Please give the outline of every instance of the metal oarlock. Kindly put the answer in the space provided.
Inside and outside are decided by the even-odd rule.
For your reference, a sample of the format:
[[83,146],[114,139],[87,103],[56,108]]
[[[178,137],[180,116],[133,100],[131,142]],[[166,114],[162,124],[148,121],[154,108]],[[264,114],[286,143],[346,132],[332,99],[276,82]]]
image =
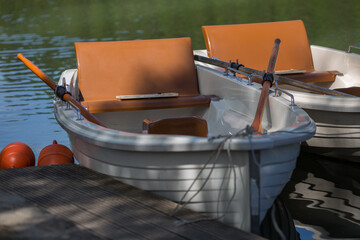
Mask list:
[[68,109],[72,109],[71,108],[75,111],[77,116],[76,120],[84,120],[84,117],[83,117],[79,108],[71,102],[68,102],[68,105],[71,107]]
[[[232,67],[233,63],[230,59],[229,64],[230,64],[230,68],[232,68],[231,65]],[[236,77],[236,73],[233,71],[229,71],[234,75],[232,76]],[[237,61],[238,63],[238,60]]]
[[68,103],[67,101],[66,108],[65,110],[71,110],[71,106],[69,101]]
[[360,46],[354,45],[349,45],[347,53],[351,53],[351,49],[353,48],[358,49],[360,49]]
[[236,73],[247,76],[248,78],[248,84],[246,85],[252,85],[252,77],[257,77],[261,78],[262,76],[255,74],[249,74],[239,70],[229,67],[228,67],[224,69],[228,69],[226,70],[233,72],[235,77],[236,75]]
[[[66,93],[67,89],[65,77],[63,77],[62,85],[61,85],[63,88],[63,90],[64,88]],[[55,90],[55,94],[61,101],[63,104],[65,101],[63,99],[58,96],[57,95],[57,87]],[[70,106],[69,102],[66,103],[66,109],[64,110],[71,110],[71,104]]]
[[283,93],[289,96],[291,100],[289,101],[291,102],[290,105],[291,107],[295,106],[295,102],[294,97],[292,94],[287,91],[280,88],[279,87],[277,82],[276,80],[274,81],[275,85],[275,91],[274,96],[277,97],[281,96],[282,95],[278,93],[280,92]]

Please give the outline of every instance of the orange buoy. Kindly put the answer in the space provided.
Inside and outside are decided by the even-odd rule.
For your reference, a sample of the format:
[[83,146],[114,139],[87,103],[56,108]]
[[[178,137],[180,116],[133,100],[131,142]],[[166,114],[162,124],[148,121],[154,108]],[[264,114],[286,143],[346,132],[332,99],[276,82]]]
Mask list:
[[35,156],[31,148],[27,145],[23,143],[19,142],[15,142],[8,145],[1,151],[0,156],[0,169],[15,168],[33,166],[35,166]]
[[50,165],[59,164],[74,163],[74,159],[72,151],[64,145],[58,144],[56,140],[55,141],[54,139],[53,144],[49,145],[42,149],[39,155],[38,160],[38,166]]

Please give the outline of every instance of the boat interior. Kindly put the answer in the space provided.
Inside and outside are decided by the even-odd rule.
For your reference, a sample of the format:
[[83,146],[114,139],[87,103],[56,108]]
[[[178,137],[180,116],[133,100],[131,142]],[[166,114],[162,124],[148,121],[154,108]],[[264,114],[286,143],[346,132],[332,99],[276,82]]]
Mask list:
[[[103,42],[83,42],[75,43],[77,62],[77,75],[71,76],[70,89],[73,96],[103,123],[110,128],[127,132],[140,133],[188,135],[202,137],[212,136],[220,134],[233,134],[251,124],[255,114],[257,103],[261,89],[260,85],[256,88],[245,84],[239,85],[240,78],[224,76],[222,72],[195,65],[190,38]],[[278,99],[269,99],[263,117],[262,126],[265,131],[269,129],[276,130],[298,123],[296,114],[287,102],[283,103]],[[269,108],[271,104],[276,104],[276,108]]]
[[[360,96],[360,86],[346,84],[345,81],[349,76],[343,77],[345,73],[344,71],[348,72],[348,66],[345,66],[341,69],[337,69],[336,66],[344,65],[344,61],[335,66],[331,65],[327,68],[323,63],[333,61],[335,57],[328,54],[324,55],[322,59],[313,55],[319,53],[310,47],[305,27],[303,21],[299,20],[288,21],[260,23],[224,25],[202,26],[208,56],[217,58],[223,61],[230,62],[228,61],[236,62],[237,61],[247,67],[259,70],[264,70],[267,66],[272,44],[276,38],[281,39],[280,47],[275,69],[275,73],[289,78],[348,93]],[[313,60],[322,61],[320,65],[315,61]],[[295,89],[298,91],[305,91],[298,88]],[[290,85],[284,88],[291,89]]]

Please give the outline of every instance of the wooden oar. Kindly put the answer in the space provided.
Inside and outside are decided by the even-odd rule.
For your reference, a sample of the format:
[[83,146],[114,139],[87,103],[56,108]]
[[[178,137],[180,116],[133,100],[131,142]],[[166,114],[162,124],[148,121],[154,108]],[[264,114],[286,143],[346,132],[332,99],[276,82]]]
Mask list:
[[[336,96],[351,97],[355,97],[351,95],[346,93],[345,93],[333,90],[315,85],[303,82],[274,74],[274,79],[280,83],[281,83],[308,90],[308,91],[320,93],[330,95]],[[205,63],[224,68],[232,68],[235,70],[237,69],[242,72],[248,74],[255,74],[260,76],[264,76],[264,72],[254,69],[245,67],[242,65],[235,63],[234,62],[230,64],[230,63],[219,60],[198,55],[194,55],[194,60],[197,61]]]
[[[61,85],[60,87],[59,85],[60,91],[55,91],[58,87],[56,83],[48,76],[29,60],[22,55],[23,54],[18,54],[17,57],[36,75],[42,80],[52,89],[53,89],[56,95],[61,98],[65,101],[67,102],[71,102],[73,104],[79,109],[81,113],[87,120],[91,122],[99,125],[104,127],[106,126],[102,123],[93,115],[86,109],[67,92],[66,89],[61,89]],[[59,92],[63,93],[59,96],[58,96]]]
[[255,117],[251,126],[252,127],[253,127],[256,132],[261,133],[262,133],[262,131],[261,122],[267,100],[269,94],[269,90],[273,82],[273,75],[276,61],[279,49],[280,41],[280,39],[276,39],[272,51],[267,70],[263,78],[263,85],[256,112]]

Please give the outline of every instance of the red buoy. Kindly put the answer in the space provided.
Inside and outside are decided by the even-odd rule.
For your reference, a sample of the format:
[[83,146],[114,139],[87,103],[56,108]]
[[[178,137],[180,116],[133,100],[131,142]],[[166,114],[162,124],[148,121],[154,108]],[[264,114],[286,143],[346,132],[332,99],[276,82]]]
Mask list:
[[23,143],[19,142],[15,142],[8,145],[1,151],[0,156],[0,169],[15,168],[33,166],[35,166],[35,156],[31,148],[27,145]]
[[53,144],[49,145],[42,149],[39,155],[38,162],[38,166],[50,165],[59,164],[74,163],[74,159],[72,151],[64,145],[59,144],[58,145],[56,139],[55,141],[54,139]]

